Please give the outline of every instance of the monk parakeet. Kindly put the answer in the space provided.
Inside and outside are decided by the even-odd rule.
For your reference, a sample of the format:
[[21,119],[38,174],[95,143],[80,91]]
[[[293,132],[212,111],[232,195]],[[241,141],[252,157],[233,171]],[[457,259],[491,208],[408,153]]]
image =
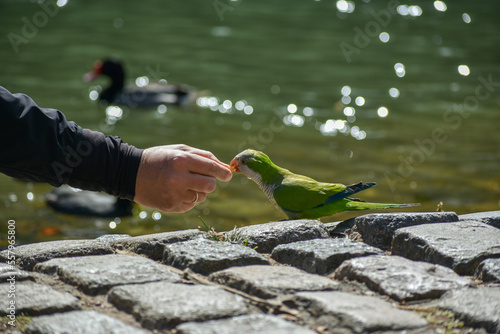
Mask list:
[[347,197],[376,185],[374,182],[367,183],[361,182],[348,186],[341,184],[319,182],[311,178],[293,173],[274,164],[267,155],[259,151],[248,149],[238,154],[231,162],[230,166],[232,170],[243,174],[255,182],[266,194],[272,203],[282,210],[290,219],[315,218],[330,216],[344,211],[409,207],[421,204],[394,204],[370,203]]

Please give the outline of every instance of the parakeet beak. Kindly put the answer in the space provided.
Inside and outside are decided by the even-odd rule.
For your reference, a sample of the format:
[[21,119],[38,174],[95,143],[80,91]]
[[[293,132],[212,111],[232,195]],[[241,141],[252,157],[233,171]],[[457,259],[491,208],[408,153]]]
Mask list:
[[237,173],[241,173],[240,169],[239,168],[239,164],[237,159],[235,157],[230,163],[230,170]]

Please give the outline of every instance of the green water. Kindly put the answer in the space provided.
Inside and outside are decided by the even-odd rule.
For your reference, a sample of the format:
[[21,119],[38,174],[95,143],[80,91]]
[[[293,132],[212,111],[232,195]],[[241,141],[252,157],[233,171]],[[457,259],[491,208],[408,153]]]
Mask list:
[[[446,11],[438,11],[442,2],[423,1],[397,2],[354,1],[355,9],[350,13],[342,12],[350,3],[331,1],[135,1],[59,0],[60,8],[49,2],[3,0],[0,4],[0,84],[13,92],[25,92],[42,106],[57,108],[81,126],[120,136],[126,141],[139,147],[176,143],[183,143],[211,151],[227,163],[243,148],[252,147],[265,151],[276,163],[296,172],[324,181],[340,182],[375,181],[379,185],[360,194],[363,200],[382,202],[421,202],[420,211],[435,211],[438,203],[443,201],[444,209],[462,213],[500,209],[499,147],[500,72],[499,67],[500,22],[497,17],[500,5],[497,1],[448,1]],[[128,233],[134,235],[201,226],[200,217],[220,231],[239,226],[285,218],[255,185],[238,174],[227,184],[220,183],[217,191],[195,209],[185,214],[163,214],[138,206],[133,217],[123,218],[115,229],[108,219],[79,218],[56,213],[45,205],[42,196],[53,188],[43,184],[22,183],[0,174],[0,246],[6,244],[7,220],[15,219],[17,243],[66,238],[86,238],[108,233]],[[81,76],[91,69],[93,60],[116,54],[124,60],[130,83],[137,77],[148,75],[152,81],[163,78],[170,82],[185,83],[210,92],[211,99],[184,109],[169,107],[164,114],[156,110],[123,110],[123,117],[114,124],[108,124],[105,111],[89,98],[89,93],[96,85],[107,86],[104,78],[90,84],[82,82]],[[208,101],[224,103],[231,100],[231,108],[207,107]],[[330,222],[351,217],[361,213],[348,213],[325,219]],[[57,227],[57,234],[43,235],[47,227]],[[342,93],[343,86],[350,87],[349,101]],[[236,110],[241,105],[249,105],[253,109]],[[389,4],[402,5],[397,13]]]

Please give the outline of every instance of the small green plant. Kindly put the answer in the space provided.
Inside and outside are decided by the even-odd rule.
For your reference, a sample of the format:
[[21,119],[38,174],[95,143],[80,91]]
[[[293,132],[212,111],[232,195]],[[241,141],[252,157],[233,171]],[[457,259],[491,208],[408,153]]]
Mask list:
[[11,325],[11,321],[9,317],[8,316],[0,317],[0,332],[4,333],[10,333],[9,329],[10,330],[11,330],[15,329],[19,331],[24,332],[29,324],[32,320],[32,317],[23,313],[15,317],[14,323],[15,321],[15,327]]
[[[218,232],[212,227],[205,223],[205,222],[201,216],[199,218],[205,227],[207,231],[210,240],[221,241],[239,243],[243,245],[248,247],[248,238],[243,238],[238,230],[237,232],[237,227],[235,226],[232,231],[228,232]],[[201,229],[201,226],[198,227]]]

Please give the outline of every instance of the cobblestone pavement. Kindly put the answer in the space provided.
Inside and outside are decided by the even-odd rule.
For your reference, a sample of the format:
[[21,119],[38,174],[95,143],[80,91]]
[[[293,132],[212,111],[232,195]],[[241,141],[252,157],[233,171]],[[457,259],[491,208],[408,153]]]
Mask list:
[[[92,240],[66,240],[23,245],[0,251],[0,333],[79,333],[106,334],[113,333],[244,334],[379,333],[500,333],[500,210],[459,216],[451,212],[369,214],[342,222],[324,224],[316,220],[282,221],[244,227],[225,233],[244,241],[240,243],[213,240],[207,233],[196,230],[175,231],[135,237],[124,235],[108,235]],[[15,267],[8,263],[15,258]]]

